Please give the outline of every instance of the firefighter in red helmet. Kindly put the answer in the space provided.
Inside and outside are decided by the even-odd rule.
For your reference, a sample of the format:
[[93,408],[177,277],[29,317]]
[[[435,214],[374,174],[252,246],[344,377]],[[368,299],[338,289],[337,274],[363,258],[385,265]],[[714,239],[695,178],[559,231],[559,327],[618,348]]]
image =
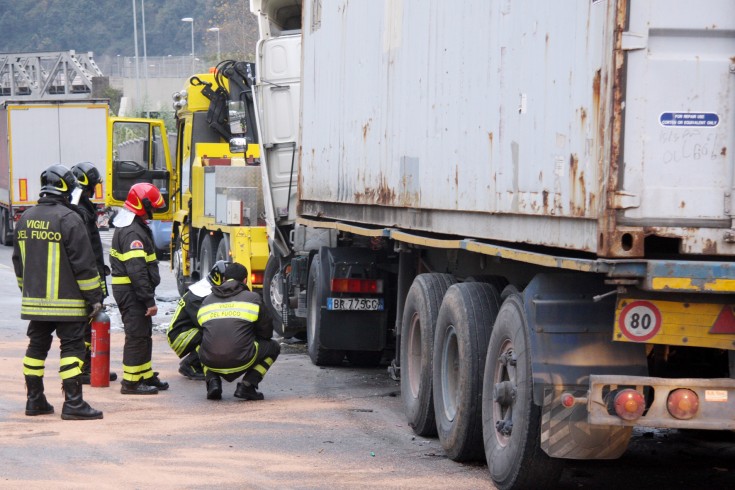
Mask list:
[[154,293],[160,281],[158,265],[151,231],[146,221],[152,219],[153,209],[165,207],[164,199],[156,186],[148,183],[138,183],[131,187],[123,208],[116,216],[113,222],[115,229],[111,244],[110,259],[112,291],[124,324],[125,340],[123,352],[123,378],[121,384],[121,394],[157,394],[159,390],[168,390],[168,383],[161,381],[152,369],[152,318],[157,312]]

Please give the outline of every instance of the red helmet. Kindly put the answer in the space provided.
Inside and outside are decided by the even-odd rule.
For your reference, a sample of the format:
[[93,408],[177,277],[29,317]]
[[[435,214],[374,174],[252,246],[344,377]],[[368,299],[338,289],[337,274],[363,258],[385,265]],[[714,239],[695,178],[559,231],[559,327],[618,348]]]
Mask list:
[[137,183],[130,188],[124,207],[138,216],[151,218],[153,208],[161,208],[165,206],[165,201],[158,188],[152,184],[148,183]]

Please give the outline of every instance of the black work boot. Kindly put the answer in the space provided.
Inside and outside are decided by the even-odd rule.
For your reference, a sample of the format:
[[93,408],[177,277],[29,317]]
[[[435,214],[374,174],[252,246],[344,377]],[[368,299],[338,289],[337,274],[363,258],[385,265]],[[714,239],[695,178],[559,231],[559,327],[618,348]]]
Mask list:
[[213,375],[208,375],[206,380],[207,390],[207,399],[212,400],[220,400],[222,392],[222,384],[221,380],[219,376]]
[[137,382],[129,381],[123,379],[121,383],[121,394],[146,395],[153,395],[158,393],[158,389],[154,386],[149,386],[142,380]]
[[149,386],[157,388],[160,391],[164,391],[169,388],[169,384],[166,382],[160,380],[156,373],[153,377],[142,380],[142,382]]
[[62,410],[61,418],[64,420],[82,420],[103,419],[103,412],[94,409],[86,402],[82,399],[82,385],[80,376],[76,376],[63,380],[62,384],[65,397],[65,401]]
[[27,416],[31,416],[53,414],[54,410],[53,406],[48,403],[44,394],[43,377],[26,375],[25,378],[27,389],[27,401],[25,413]]
[[235,391],[234,396],[241,399],[255,401],[264,399],[264,395],[256,390],[256,387],[248,383],[243,382],[239,382]]
[[200,360],[196,351],[193,351],[184,357],[180,363],[179,373],[189,379],[194,380],[204,380],[205,378]]
[[[91,384],[91,350],[87,350],[85,356],[84,362],[82,370],[81,379],[82,384]],[[113,381],[117,380],[118,375],[114,372],[109,372],[109,381]]]

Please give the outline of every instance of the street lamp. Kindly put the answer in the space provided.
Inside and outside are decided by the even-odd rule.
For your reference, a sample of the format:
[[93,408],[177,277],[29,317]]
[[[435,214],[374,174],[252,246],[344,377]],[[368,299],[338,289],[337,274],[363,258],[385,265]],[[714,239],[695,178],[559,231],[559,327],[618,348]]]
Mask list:
[[219,64],[220,60],[220,28],[218,27],[214,27],[207,29],[210,32],[216,32],[217,34],[217,61]]
[[193,58],[194,54],[194,19],[191,17],[186,17],[181,19],[182,22],[186,22],[191,23],[191,55]]

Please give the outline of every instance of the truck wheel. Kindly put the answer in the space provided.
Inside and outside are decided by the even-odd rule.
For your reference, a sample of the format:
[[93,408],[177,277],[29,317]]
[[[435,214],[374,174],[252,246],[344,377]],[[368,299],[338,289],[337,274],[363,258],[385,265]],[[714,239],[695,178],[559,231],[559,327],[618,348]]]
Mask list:
[[482,400],[482,424],[485,453],[489,471],[496,486],[502,490],[514,488],[554,488],[562,471],[562,461],[548,457],[540,447],[541,407],[533,403],[530,345],[522,297],[518,294],[511,294],[503,302],[492,331],[485,364]]
[[280,335],[284,337],[284,328],[282,319],[283,295],[281,288],[282,275],[279,269],[279,261],[272,253],[269,257],[265,267],[263,285],[263,297],[265,305],[273,321],[274,330]]
[[218,245],[217,240],[211,235],[207,234],[204,238],[201,245],[199,257],[199,268],[200,278],[206,277],[215,262],[215,251]]
[[491,331],[500,307],[500,297],[495,285],[482,282],[466,282],[450,287],[444,297],[437,319],[434,341],[433,398],[437,430],[440,441],[449,458],[456,461],[480,460],[483,456],[482,421],[482,395],[484,368]]
[[175,240],[175,244],[171,259],[173,272],[176,279],[178,293],[182,296],[187,292],[188,286],[184,280],[183,269],[183,255],[181,243],[181,237],[177,236]]
[[12,239],[8,237],[9,226],[8,225],[8,214],[7,210],[3,209],[0,213],[0,244],[7,246],[12,246]]
[[337,365],[341,363],[345,356],[345,351],[339,350],[332,350],[323,348],[320,339],[321,317],[321,309],[326,303],[327,291],[326,280],[322,278],[321,261],[319,255],[315,255],[310,268],[307,293],[307,342],[308,352],[312,363],[318,366],[333,365]]
[[436,436],[436,428],[433,403],[432,378],[434,330],[441,302],[448,288],[456,282],[453,276],[448,274],[429,273],[416,276],[406,297],[401,325],[400,355],[401,377],[401,394],[408,423],[416,434],[422,436]]
[[228,235],[224,234],[217,247],[215,257],[215,262],[221,260],[227,261],[231,260],[230,252],[229,239]]

